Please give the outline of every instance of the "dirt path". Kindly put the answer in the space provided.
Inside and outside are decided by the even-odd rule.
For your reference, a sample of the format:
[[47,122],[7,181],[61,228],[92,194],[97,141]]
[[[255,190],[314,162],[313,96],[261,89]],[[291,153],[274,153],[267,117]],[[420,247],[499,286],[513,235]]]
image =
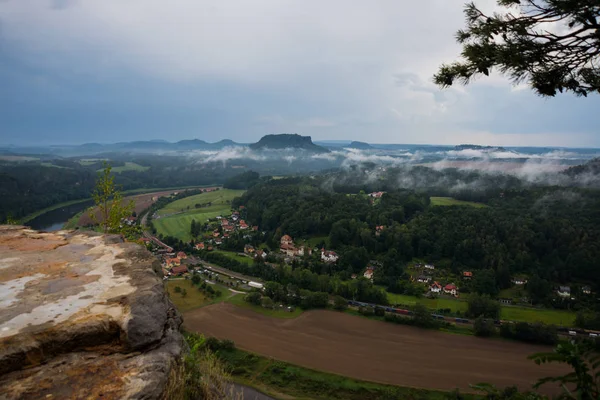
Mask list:
[[538,366],[525,358],[532,353],[550,350],[546,347],[449,334],[386,323],[329,311],[309,311],[294,319],[280,319],[270,318],[224,302],[184,313],[184,327],[188,330],[233,340],[239,348],[310,368],[331,372],[359,379],[403,386],[448,390],[458,387],[462,390],[469,390],[469,384],[487,382],[502,386],[516,385],[527,390],[538,378],[560,374],[566,371],[562,366],[552,365]]

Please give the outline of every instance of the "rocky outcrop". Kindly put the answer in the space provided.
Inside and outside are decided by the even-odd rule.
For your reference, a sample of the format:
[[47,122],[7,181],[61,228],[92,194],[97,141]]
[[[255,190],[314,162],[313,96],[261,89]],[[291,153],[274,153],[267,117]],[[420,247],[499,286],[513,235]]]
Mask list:
[[139,245],[124,242],[117,236],[108,236],[87,232],[62,231],[50,233],[39,232],[22,227],[0,226],[0,399],[42,399],[126,398],[153,399],[163,396],[170,372],[179,360],[184,345],[179,329],[182,319],[164,292],[159,262],[151,254]]

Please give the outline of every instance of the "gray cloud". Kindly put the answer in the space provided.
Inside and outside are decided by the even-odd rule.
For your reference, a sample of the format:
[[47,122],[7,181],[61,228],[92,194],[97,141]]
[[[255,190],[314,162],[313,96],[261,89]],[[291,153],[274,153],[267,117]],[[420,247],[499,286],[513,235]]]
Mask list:
[[[468,143],[510,145],[600,145],[596,131],[600,118],[593,110],[600,106],[600,99],[541,100],[526,90],[513,90],[506,80],[497,76],[474,83],[472,87],[441,91],[431,83],[431,77],[441,63],[454,60],[460,49],[454,41],[454,32],[463,26],[462,3],[436,0],[413,2],[382,0],[371,2],[341,0],[300,2],[272,0],[239,1],[151,0],[110,0],[79,2],[72,0],[25,0],[0,2],[3,33],[0,57],[15,61],[11,71],[0,69],[0,86],[10,85],[21,97],[18,102],[0,95],[0,105],[12,137],[21,138],[31,135],[38,142],[44,128],[55,133],[72,129],[71,136],[86,141],[97,139],[99,125],[108,125],[107,134],[134,139],[148,137],[177,139],[207,136],[252,141],[267,133],[295,131],[321,139],[352,139],[378,143]],[[10,115],[33,115],[43,122],[38,125]],[[484,9],[493,11],[496,0],[477,0]],[[151,111],[122,112],[149,103]],[[214,118],[196,118],[200,115],[221,115],[220,122]],[[77,109],[78,124],[73,128],[73,109]],[[175,126],[166,132],[147,128]],[[100,105],[105,112],[93,115]],[[189,87],[199,89],[188,94]],[[23,76],[15,82],[14,74]]]

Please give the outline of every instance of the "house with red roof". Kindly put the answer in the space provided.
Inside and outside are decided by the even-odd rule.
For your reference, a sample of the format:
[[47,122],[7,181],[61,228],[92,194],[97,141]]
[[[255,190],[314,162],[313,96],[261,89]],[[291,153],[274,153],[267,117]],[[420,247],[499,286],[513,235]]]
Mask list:
[[458,297],[458,288],[453,284],[448,284],[443,288],[444,293],[449,294],[453,296]]
[[178,258],[167,258],[165,261],[165,265],[168,267],[179,266],[180,264],[180,259]]
[[205,248],[205,244],[202,242],[197,244],[196,243],[195,248],[197,250],[204,250]]
[[177,253],[177,258],[182,259],[187,259],[187,256],[185,252],[181,251]]
[[437,282],[438,281],[434,281],[434,282],[430,287],[430,292],[435,293],[441,293],[442,289],[442,285]]
[[280,251],[290,257],[299,256],[304,256],[305,254],[312,255],[312,249],[308,247],[303,246],[297,247],[295,246],[292,238],[288,235],[283,235],[280,240]]
[[187,266],[183,265],[181,266],[176,266],[172,268],[171,269],[171,273],[174,275],[181,275],[188,272],[188,270]]
[[471,279],[473,277],[473,273],[470,271],[464,271],[463,273],[463,277],[466,279]]
[[293,240],[290,236],[286,234],[281,237],[280,242],[281,245],[293,245]]

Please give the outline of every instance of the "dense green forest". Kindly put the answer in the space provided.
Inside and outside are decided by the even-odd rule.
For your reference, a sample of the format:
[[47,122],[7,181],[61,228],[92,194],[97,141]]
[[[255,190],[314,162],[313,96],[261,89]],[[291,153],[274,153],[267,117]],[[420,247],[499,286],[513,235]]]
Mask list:
[[[462,197],[485,202],[489,207],[479,208],[465,206],[435,207],[430,204],[430,190],[393,189],[387,179],[362,185],[345,183],[348,172],[315,177],[282,179],[259,183],[233,202],[234,208],[244,204],[248,220],[267,232],[267,242],[273,249],[281,235],[288,234],[298,240],[325,236],[331,247],[342,256],[332,272],[360,273],[370,260],[377,260],[382,265],[376,271],[375,282],[387,286],[392,292],[406,277],[405,267],[412,259],[421,259],[461,275],[463,270],[478,271],[476,279],[463,289],[496,296],[500,290],[511,287],[511,278],[518,274],[526,274],[529,278],[528,293],[534,303],[550,303],[554,286],[560,284],[589,285],[596,291],[600,282],[600,270],[595,267],[600,256],[600,194],[599,190],[542,186],[526,187],[518,180],[511,185],[512,177],[475,175],[473,179],[481,183],[482,188],[461,191]],[[380,199],[374,199],[366,194],[375,190],[387,190]],[[500,181],[504,181],[503,189],[495,189]],[[551,305],[569,307],[569,303]],[[379,233],[376,226],[385,227]],[[436,188],[433,194],[440,195]]]
[[[63,202],[89,198],[95,183],[97,171],[103,168],[102,160],[81,163],[77,160],[54,160],[43,165],[38,162],[0,163],[0,222],[11,218],[17,220],[35,211]],[[199,185],[222,184],[226,179],[239,174],[239,170],[226,167],[219,163],[212,165],[190,165],[187,160],[174,157],[152,157],[142,156],[130,158],[119,156],[109,160],[115,170],[125,165],[125,160],[143,167],[138,170],[125,170],[115,173],[115,182],[124,190],[147,188],[185,187]]]

